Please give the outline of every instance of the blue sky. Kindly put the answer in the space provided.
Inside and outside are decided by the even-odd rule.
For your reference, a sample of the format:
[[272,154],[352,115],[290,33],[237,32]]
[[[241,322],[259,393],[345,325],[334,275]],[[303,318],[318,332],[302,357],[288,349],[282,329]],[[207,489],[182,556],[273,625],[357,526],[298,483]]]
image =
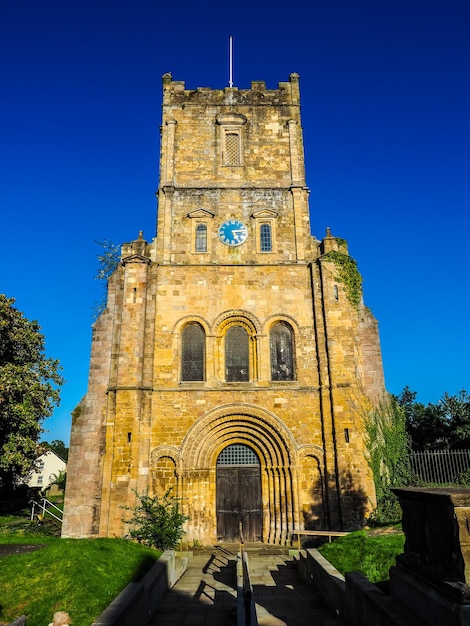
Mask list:
[[379,320],[387,388],[397,394],[408,384],[423,402],[436,402],[445,391],[470,390],[468,358],[470,354],[468,264],[470,225],[470,3],[466,0],[339,0],[281,3],[263,1],[250,3],[125,1],[5,0],[0,9],[1,96],[0,101],[0,242],[3,261],[0,276],[0,291],[16,299],[16,306],[30,319],[37,319],[46,338],[48,355],[61,360],[66,381],[61,405],[45,424],[45,439],[69,441],[70,413],[86,391],[91,337],[92,309],[102,292],[96,280],[98,241],[126,242],[135,238],[141,228],[149,241],[155,234],[162,73],[169,72],[189,88],[204,86],[220,89],[228,84],[228,36],[234,36],[234,85],[248,89],[252,80],[264,80],[271,89],[295,71],[301,75],[302,112],[312,232],[320,239],[328,226],[334,235],[345,238],[364,278],[364,299]]

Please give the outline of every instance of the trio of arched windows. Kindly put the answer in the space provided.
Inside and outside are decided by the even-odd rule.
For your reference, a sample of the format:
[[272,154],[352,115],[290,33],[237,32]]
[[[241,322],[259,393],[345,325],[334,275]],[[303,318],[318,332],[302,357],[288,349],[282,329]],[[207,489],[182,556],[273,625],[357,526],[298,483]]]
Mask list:
[[[291,326],[282,320],[272,326],[269,336],[271,371],[271,381],[284,381],[295,380],[294,363],[293,332]],[[250,369],[249,364],[250,358],[249,335],[246,329],[240,325],[231,325],[225,334],[225,378],[227,382],[248,382]],[[200,324],[194,322],[186,325],[182,333],[182,354],[181,377],[182,381],[203,381],[205,377],[205,332]]]

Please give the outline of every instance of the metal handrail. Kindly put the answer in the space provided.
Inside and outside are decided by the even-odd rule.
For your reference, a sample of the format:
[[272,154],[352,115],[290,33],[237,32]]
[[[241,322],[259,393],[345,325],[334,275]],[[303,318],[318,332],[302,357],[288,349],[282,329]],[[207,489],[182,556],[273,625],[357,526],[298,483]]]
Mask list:
[[63,520],[62,517],[59,517],[46,506],[52,507],[57,510],[61,514],[63,514],[61,509],[52,502],[47,499],[48,498],[43,497],[40,502],[33,500],[29,501],[32,503],[31,522],[34,518],[35,511],[35,507],[38,506],[42,512],[41,514],[43,519],[44,519],[46,512],[52,517],[62,524]]
[[242,523],[240,520],[239,525],[239,539],[240,545],[239,560],[237,566],[237,594],[238,598],[237,607],[237,626],[257,626],[257,619],[252,585],[250,579],[248,565],[248,555],[244,548],[244,540]]

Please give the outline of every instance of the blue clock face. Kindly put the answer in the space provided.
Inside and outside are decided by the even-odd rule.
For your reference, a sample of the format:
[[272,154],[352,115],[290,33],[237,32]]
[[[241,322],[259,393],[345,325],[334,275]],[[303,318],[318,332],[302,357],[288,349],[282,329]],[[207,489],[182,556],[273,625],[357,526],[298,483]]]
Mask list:
[[240,245],[245,242],[248,236],[248,231],[246,225],[239,221],[235,220],[227,220],[219,227],[218,234],[220,241],[224,244],[231,247]]

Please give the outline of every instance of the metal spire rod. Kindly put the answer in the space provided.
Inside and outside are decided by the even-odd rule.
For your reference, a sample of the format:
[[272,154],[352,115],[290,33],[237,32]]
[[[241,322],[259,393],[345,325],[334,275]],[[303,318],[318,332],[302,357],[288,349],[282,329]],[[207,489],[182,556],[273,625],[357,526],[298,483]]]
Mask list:
[[232,88],[233,86],[233,39],[231,35],[229,38],[229,87]]

